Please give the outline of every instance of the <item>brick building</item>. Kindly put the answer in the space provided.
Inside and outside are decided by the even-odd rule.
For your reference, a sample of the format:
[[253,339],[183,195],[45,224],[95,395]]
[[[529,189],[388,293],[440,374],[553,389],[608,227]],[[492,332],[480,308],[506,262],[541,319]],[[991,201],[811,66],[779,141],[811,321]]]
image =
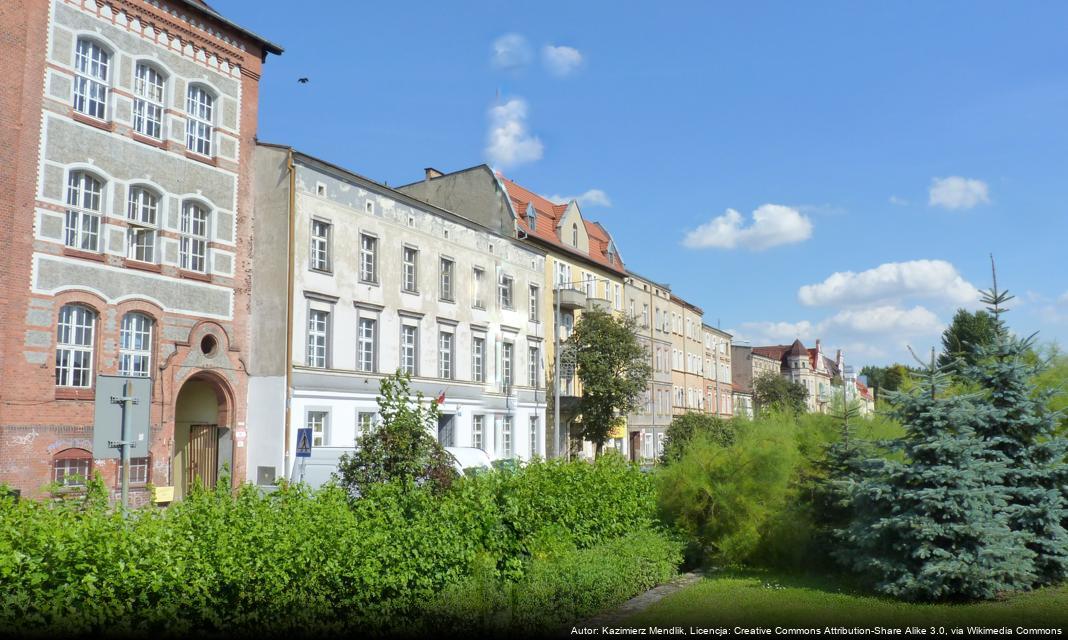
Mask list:
[[245,425],[250,281],[252,190],[249,168],[257,122],[258,81],[265,57],[282,49],[226,20],[200,0],[6,0],[0,7],[0,71],[7,82],[0,96],[0,153],[6,173],[0,183],[0,220],[7,234],[0,269],[0,480],[36,497],[50,480],[68,484],[98,469],[109,487],[118,487],[116,463],[91,457],[95,384],[98,375],[117,374],[152,378],[150,455],[135,460],[130,472],[135,502],[148,498],[142,485],[173,486],[180,497],[194,474],[212,484],[224,463],[232,465],[234,481],[245,479],[245,441],[256,433]]

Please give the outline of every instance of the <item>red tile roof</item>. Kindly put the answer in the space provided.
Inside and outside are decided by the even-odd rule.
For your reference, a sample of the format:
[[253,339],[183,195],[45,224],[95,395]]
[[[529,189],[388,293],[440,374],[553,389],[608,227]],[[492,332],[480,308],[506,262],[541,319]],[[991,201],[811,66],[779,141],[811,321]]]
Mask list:
[[866,385],[862,382],[860,380],[856,380],[855,383],[858,390],[861,396],[862,397],[869,400],[873,398],[872,397],[870,391]]
[[[563,242],[558,231],[558,223],[568,208],[568,204],[557,204],[496,173],[506,190],[519,220],[519,227],[533,236],[565,251],[586,258],[607,269],[626,276],[626,270],[618,251],[611,258],[608,250],[612,242],[608,233],[599,223],[583,220],[589,241],[589,252],[585,253]],[[532,205],[536,213],[536,221],[533,229],[528,219],[527,210],[528,205]]]

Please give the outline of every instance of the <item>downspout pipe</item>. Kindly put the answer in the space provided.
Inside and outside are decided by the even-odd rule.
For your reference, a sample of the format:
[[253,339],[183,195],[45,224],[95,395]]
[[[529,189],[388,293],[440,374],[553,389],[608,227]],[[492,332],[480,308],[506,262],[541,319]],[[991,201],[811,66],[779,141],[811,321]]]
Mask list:
[[290,478],[291,454],[290,446],[291,424],[292,374],[293,326],[293,319],[295,279],[294,269],[295,251],[294,239],[295,235],[295,167],[293,149],[289,148],[287,152],[287,169],[289,178],[288,193],[288,199],[287,278],[286,339],[286,350],[284,355],[285,371],[284,455],[284,477]]

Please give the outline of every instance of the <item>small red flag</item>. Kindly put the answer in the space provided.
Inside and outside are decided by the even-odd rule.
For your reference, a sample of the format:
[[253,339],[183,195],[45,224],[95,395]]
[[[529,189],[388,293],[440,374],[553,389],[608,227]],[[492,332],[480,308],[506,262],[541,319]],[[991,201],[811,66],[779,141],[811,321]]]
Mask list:
[[436,399],[436,404],[440,405],[444,404],[445,400],[445,393],[443,390]]

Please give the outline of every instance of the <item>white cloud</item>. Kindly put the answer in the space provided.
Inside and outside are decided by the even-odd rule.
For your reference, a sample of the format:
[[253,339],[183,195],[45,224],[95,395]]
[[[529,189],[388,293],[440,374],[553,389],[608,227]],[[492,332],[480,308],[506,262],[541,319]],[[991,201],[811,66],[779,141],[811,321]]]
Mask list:
[[581,66],[584,60],[582,53],[574,48],[566,46],[555,46],[550,44],[544,46],[542,50],[542,55],[543,61],[547,69],[554,75],[562,77],[570,74]]
[[895,195],[891,195],[888,201],[892,204],[900,206],[906,206],[910,203],[908,201]]
[[988,185],[981,180],[964,178],[959,176],[953,176],[945,178],[933,178],[929,193],[929,206],[939,206],[949,209],[970,209],[980,204],[989,202]]
[[532,51],[524,36],[514,33],[509,33],[499,37],[494,41],[492,61],[493,66],[500,69],[511,70],[526,66],[532,60]]
[[576,200],[582,205],[591,207],[594,206],[611,207],[612,203],[607,193],[599,189],[590,189],[580,195],[574,196],[570,196],[552,195],[549,200],[559,203],[567,203],[572,200]]
[[688,248],[719,248],[730,249],[741,247],[753,250],[761,250],[780,245],[801,242],[812,236],[812,225],[811,220],[793,208],[781,205],[764,204],[752,213],[753,223],[747,227],[743,227],[744,220],[742,215],[733,209],[728,209],[724,215],[717,217],[693,230],[688,232],[683,243]]
[[485,154],[495,167],[506,168],[538,160],[542,157],[544,149],[542,142],[527,130],[527,104],[522,98],[511,98],[507,102],[492,107],[489,112],[490,126]]
[[1065,292],[1065,293],[1061,295],[1059,299],[1061,302],[1068,303],[1068,291]]
[[907,297],[935,298],[952,304],[975,304],[980,296],[978,290],[963,278],[951,263],[941,260],[916,260],[907,262],[889,263],[858,273],[850,271],[834,273],[821,283],[802,286],[798,292],[799,301],[806,306],[838,305],[853,306],[866,303],[899,301]]
[[923,307],[918,305],[909,310],[887,305],[874,307],[842,311],[822,322],[822,328],[832,330],[844,330],[852,333],[871,334],[920,335],[934,333],[942,330],[942,323],[934,313]]

